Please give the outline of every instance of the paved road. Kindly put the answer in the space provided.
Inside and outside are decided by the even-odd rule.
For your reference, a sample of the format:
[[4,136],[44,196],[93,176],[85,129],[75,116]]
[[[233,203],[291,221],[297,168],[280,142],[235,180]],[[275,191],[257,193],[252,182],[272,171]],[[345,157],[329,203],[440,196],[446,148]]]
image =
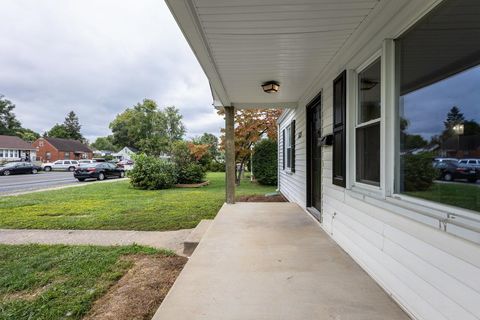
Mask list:
[[4,176],[0,176],[0,195],[43,189],[79,183],[73,176],[73,173],[69,172],[44,172],[37,174],[28,174]]

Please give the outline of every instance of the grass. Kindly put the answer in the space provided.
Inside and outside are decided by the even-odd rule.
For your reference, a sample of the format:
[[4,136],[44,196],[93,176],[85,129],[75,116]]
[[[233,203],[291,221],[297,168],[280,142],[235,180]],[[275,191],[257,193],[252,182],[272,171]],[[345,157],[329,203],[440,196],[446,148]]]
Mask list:
[[173,255],[171,251],[161,250],[138,246],[112,247],[82,246],[10,245],[0,245],[0,319],[46,319],[79,319],[88,312],[94,301],[98,298],[132,266],[132,262],[120,257],[132,254],[154,254]]
[[[137,190],[131,187],[128,181],[104,184],[86,183],[85,187],[72,188],[0,198],[0,228],[43,229],[94,229],[127,230],[175,230],[194,227],[203,219],[210,219],[214,217],[224,202],[225,194],[223,173],[209,173],[207,177],[210,181],[210,185],[201,188],[189,189],[173,189],[153,191]],[[274,191],[275,187],[261,186],[245,179],[237,190],[237,195],[260,195]]]
[[429,190],[421,192],[407,192],[408,195],[428,200],[472,210],[475,211],[480,212],[480,187],[473,185],[457,183],[435,183]]

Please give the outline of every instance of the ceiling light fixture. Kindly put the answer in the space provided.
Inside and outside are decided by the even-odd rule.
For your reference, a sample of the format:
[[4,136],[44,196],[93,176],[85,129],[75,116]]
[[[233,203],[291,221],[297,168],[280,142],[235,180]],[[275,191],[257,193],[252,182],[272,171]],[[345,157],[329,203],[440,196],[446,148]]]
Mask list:
[[262,86],[263,91],[267,93],[276,93],[280,90],[279,89],[280,84],[276,81],[270,81],[263,83]]

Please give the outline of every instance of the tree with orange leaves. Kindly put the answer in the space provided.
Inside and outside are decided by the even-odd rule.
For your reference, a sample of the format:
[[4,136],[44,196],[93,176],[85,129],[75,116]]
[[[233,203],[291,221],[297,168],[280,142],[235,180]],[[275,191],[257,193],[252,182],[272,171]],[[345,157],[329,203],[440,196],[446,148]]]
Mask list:
[[[235,128],[234,132],[235,136],[235,160],[237,165],[239,165],[238,170],[236,170],[236,184],[239,185],[242,173],[245,165],[252,153],[253,146],[264,137],[277,141],[277,120],[282,111],[278,109],[235,109]],[[224,148],[225,139],[224,130],[222,128],[221,147]],[[224,111],[219,111],[219,115],[224,115]]]

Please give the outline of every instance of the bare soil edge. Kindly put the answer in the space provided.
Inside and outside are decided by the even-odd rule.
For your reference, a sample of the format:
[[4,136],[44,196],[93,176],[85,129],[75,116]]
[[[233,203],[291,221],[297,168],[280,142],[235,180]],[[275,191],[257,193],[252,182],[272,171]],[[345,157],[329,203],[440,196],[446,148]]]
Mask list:
[[104,296],[96,300],[90,311],[83,319],[86,320],[112,320],[151,319],[180,273],[188,259],[180,256],[173,256],[169,257],[161,255],[133,255],[124,258],[134,262],[133,266],[117,283],[112,286]]

